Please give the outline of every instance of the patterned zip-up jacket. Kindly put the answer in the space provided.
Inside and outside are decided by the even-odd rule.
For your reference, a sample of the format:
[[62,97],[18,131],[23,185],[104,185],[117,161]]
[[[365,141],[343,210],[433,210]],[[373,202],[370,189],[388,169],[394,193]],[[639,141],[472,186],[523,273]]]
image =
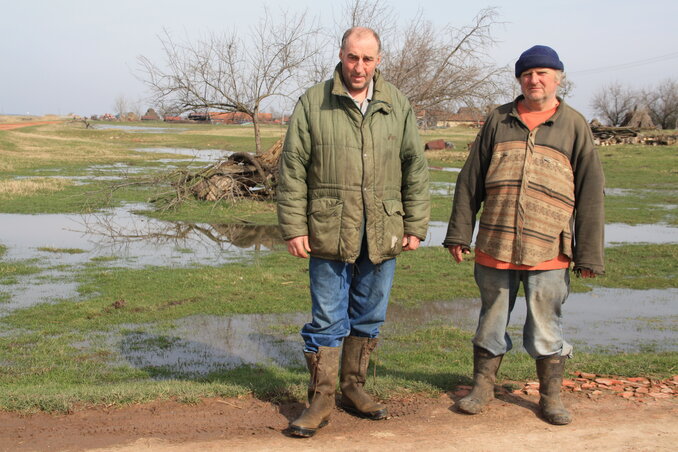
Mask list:
[[497,108],[488,117],[457,180],[452,213],[444,246],[459,245],[470,247],[476,215],[483,204],[476,244],[477,249],[499,260],[515,264],[532,266],[556,257],[561,253],[574,260],[576,268],[587,268],[598,274],[604,274],[603,250],[604,244],[604,178],[601,164],[593,143],[591,131],[583,116],[560,100],[560,104],[553,116],[543,124],[530,131],[520,119],[516,107],[522,95],[515,101]]

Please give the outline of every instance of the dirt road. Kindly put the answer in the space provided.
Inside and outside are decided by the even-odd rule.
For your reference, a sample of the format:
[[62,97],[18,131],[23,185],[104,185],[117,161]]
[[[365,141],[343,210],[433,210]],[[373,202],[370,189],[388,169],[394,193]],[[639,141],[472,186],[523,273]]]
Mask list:
[[47,450],[90,451],[302,451],[480,451],[669,451],[678,448],[678,398],[638,401],[625,399],[611,393],[599,395],[567,393],[563,397],[576,418],[570,426],[551,426],[537,416],[537,396],[507,394],[492,402],[490,410],[477,416],[462,415],[451,408],[457,396],[449,394],[436,399],[421,397],[389,402],[391,419],[377,422],[359,419],[337,409],[329,424],[311,439],[290,438],[284,432],[286,426],[302,409],[301,404],[274,405],[251,398],[220,400],[211,399],[195,405],[162,402],[119,408],[98,408],[79,410],[73,414],[63,415],[38,414],[26,416],[0,412],[0,451],[43,451]]
[[0,130],[11,130],[13,129],[37,125],[64,122],[59,120],[49,120],[47,121],[30,121],[19,123],[0,123]]

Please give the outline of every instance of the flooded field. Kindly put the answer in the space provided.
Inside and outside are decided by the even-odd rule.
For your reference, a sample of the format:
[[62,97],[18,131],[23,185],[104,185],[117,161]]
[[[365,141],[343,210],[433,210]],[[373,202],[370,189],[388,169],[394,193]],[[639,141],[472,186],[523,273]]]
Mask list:
[[[276,225],[195,223],[157,220],[143,215],[143,211],[153,207],[145,204],[127,204],[121,207],[86,215],[58,214],[40,215],[0,214],[0,244],[7,248],[2,261],[25,262],[38,267],[38,273],[17,277],[17,282],[1,287],[0,317],[18,309],[61,300],[79,300],[76,272],[87,266],[140,269],[150,266],[181,268],[197,266],[215,266],[286,248]],[[105,333],[95,333],[86,341],[74,345],[82,350],[103,346],[113,351],[111,365],[122,364],[147,369],[160,378],[200,375],[248,364],[303,365],[299,329],[310,318],[306,312],[285,314],[191,315],[167,324],[128,324]],[[579,351],[600,350],[612,352],[678,351],[678,289],[631,290],[595,288],[592,292],[571,294],[565,306],[565,336]],[[407,333],[420,326],[445,324],[471,331],[475,328],[479,307],[479,299],[456,299],[422,303],[415,308],[394,304],[390,306],[383,336]],[[129,175],[189,166],[202,167],[228,157],[231,152],[215,149],[202,150],[172,147],[134,148],[136,152],[168,155],[140,166],[117,163],[93,165],[83,174],[67,178],[84,183],[93,180],[120,180]],[[678,228],[662,223],[632,225],[612,222],[605,228],[605,246],[612,247],[621,244],[678,244]],[[509,328],[517,350],[521,347],[521,327],[525,317],[524,299],[519,299]],[[447,222],[433,221],[423,247],[440,247],[447,229]],[[143,133],[181,132],[177,129],[111,125],[97,125],[97,128]],[[453,182],[432,182],[431,194],[452,198],[455,186]],[[608,189],[607,196],[633,196],[634,189]],[[38,171],[50,177],[60,177],[58,168]],[[430,167],[435,171],[460,172],[460,168]],[[662,207],[670,211],[677,207],[668,204]]]
[[[225,317],[196,315],[179,320],[168,332],[166,328],[158,330],[152,325],[126,325],[123,333],[109,334],[100,339],[117,352],[120,362],[140,368],[153,369],[165,378],[202,375],[247,364],[277,365],[282,366],[303,365],[302,343],[297,330],[310,319],[307,313],[287,314],[254,314]],[[675,308],[678,290],[647,290],[595,289],[589,294],[571,294],[565,305],[564,335],[577,351],[605,350],[610,352],[678,351],[678,313]],[[382,331],[382,340],[387,341],[391,332],[408,333],[421,326],[444,324],[467,330],[474,330],[480,306],[479,299],[461,299],[456,300],[425,303],[415,308],[407,308],[394,304],[389,305],[388,320]],[[516,350],[520,350],[525,311],[524,298],[518,298],[509,329]]]
[[111,124],[99,123],[92,127],[96,130],[116,130],[134,133],[165,133],[169,132],[176,133],[187,130],[189,129],[184,128],[172,128],[166,127],[144,126],[123,125],[117,124]]

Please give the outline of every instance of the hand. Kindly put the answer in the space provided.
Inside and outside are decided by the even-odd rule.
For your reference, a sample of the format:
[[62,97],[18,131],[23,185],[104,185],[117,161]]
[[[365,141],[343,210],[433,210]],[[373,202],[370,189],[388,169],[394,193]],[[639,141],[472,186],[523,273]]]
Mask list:
[[450,253],[454,258],[457,263],[461,263],[464,260],[463,257],[464,254],[470,254],[470,250],[466,249],[461,245],[453,245],[447,247]]
[[303,258],[308,258],[311,251],[307,235],[303,235],[305,236],[300,236],[287,240],[287,247],[289,253],[296,257]]
[[420,239],[417,237],[412,235],[406,234],[403,238],[402,243],[403,251],[411,251],[415,250],[419,247],[420,243]]
[[596,276],[596,274],[592,271],[588,269],[581,269],[579,273],[579,275],[580,277],[585,279],[588,278],[595,278]]

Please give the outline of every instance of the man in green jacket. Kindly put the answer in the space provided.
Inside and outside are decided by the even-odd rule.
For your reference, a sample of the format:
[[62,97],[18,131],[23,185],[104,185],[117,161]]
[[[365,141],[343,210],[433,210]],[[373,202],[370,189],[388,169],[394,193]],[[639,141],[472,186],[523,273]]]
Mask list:
[[515,101],[497,108],[488,117],[457,180],[452,213],[444,243],[458,263],[469,253],[476,216],[482,205],[475,251],[475,278],[480,290],[482,306],[474,340],[474,386],[470,394],[458,402],[458,409],[470,414],[477,414],[492,400],[496,374],[503,356],[513,346],[506,330],[520,284],[523,284],[527,306],[527,316],[523,332],[523,346],[535,360],[540,384],[540,406],[543,417],[552,424],[568,424],[572,418],[559,399],[565,363],[573,348],[563,339],[561,307],[569,293],[569,269],[572,262],[576,274],[587,278],[604,273],[603,253],[604,207],[603,195],[604,177],[589,127],[584,118],[555,95],[565,68],[554,49],[539,45],[526,50],[516,63],[514,72],[523,93]]
[[326,424],[333,408],[337,376],[341,359],[340,383],[342,408],[374,420],[387,417],[387,408],[372,399],[363,389],[370,354],[376,345],[380,327],[384,321],[395,268],[395,257],[402,251],[415,250],[426,236],[430,210],[428,170],[417,128],[415,115],[406,97],[382,77],[376,67],[382,58],[379,36],[371,29],[356,27],[346,31],[342,40],[337,66],[332,79],[314,86],[300,97],[290,121],[281,158],[277,193],[279,222],[291,255],[308,259],[313,320],[303,326],[304,353],[311,376],[308,392],[309,406],[289,427],[292,435],[309,437]]

